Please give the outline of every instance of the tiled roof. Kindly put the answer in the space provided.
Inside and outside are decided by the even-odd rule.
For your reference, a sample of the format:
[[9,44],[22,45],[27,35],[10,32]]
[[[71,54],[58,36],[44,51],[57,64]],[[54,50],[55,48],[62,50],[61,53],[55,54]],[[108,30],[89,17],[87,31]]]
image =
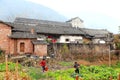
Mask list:
[[19,18],[19,17],[15,19],[14,23],[22,24],[26,25],[24,24],[28,25],[35,26],[39,24],[45,24],[55,26],[60,26],[71,27],[73,26],[69,23],[61,22],[53,21],[43,20],[33,19],[23,18]]
[[12,32],[12,35],[9,37],[14,38],[37,38],[37,35],[36,34],[32,34],[29,32]]
[[33,40],[32,43],[36,45],[43,44],[47,44],[48,46],[48,43],[46,41],[42,40]]
[[[12,33],[11,37],[14,38],[37,38],[38,36],[38,34],[54,34],[69,35],[81,35],[88,36],[90,38],[98,38],[107,37],[107,36],[110,32],[104,29],[94,29],[80,28],[76,28],[72,27],[72,25],[68,23],[64,22],[49,21],[45,20],[28,19],[26,19],[28,18],[16,18],[14,22],[14,23],[11,24],[10,22],[10,24],[15,28],[12,29]],[[35,33],[36,34],[31,34],[31,29],[34,29]]]
[[80,35],[83,35],[84,33],[78,29],[71,27],[58,26],[54,26],[45,24],[46,25],[42,25],[38,24],[40,25],[36,25],[39,26],[39,29],[36,30],[37,33],[44,33],[57,34],[72,34],[70,35],[74,34],[78,35],[76,34]]
[[0,21],[0,23],[2,23],[6,25],[8,25],[8,27],[12,27],[13,29],[12,23],[10,22],[6,22]]
[[14,29],[13,30],[19,31],[17,30],[24,31],[28,31],[33,28],[37,33],[42,33],[57,34],[72,34],[75,35],[73,34],[81,35],[82,34],[83,36],[84,33],[78,29],[72,27],[71,24],[64,22],[58,22],[52,21],[40,20],[32,19],[20,18],[16,18],[16,20],[14,22]]
[[77,17],[73,18],[72,18],[69,20],[65,22],[71,22],[73,20],[77,19],[77,18],[80,19],[81,22],[85,22],[83,20],[78,17]]
[[101,38],[99,37],[107,37],[107,36],[110,32],[104,29],[92,29],[84,28],[80,28],[81,31],[85,32],[85,33],[95,37]]

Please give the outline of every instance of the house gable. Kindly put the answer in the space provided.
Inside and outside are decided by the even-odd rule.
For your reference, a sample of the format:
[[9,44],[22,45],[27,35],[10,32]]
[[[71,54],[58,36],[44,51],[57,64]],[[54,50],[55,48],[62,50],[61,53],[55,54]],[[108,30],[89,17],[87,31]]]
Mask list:
[[82,20],[78,17],[76,17],[71,19],[67,21],[65,21],[72,24],[72,27],[75,27],[78,28],[76,27],[80,28],[84,28],[83,20]]

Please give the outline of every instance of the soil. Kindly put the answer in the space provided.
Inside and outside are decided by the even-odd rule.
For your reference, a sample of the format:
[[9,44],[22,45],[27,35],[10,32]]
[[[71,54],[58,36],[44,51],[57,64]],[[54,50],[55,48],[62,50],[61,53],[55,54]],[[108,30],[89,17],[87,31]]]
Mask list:
[[[109,61],[105,60],[107,61],[103,60],[105,61],[101,60],[103,61],[100,60],[96,60],[98,61],[91,62],[84,60],[75,60],[80,64],[89,66],[90,65],[109,65]],[[64,70],[69,68],[73,68],[73,65],[67,66],[62,66],[58,64],[59,62],[60,61],[55,61],[52,63],[48,63],[49,69],[54,71],[55,70]],[[118,60],[113,60],[112,59],[111,64],[116,64],[117,61],[118,63]],[[75,61],[69,61],[72,62],[74,64]]]
[[[103,61],[99,60],[92,62],[91,62],[84,60],[78,60],[79,64],[86,65],[109,65],[109,61],[104,61],[106,60]],[[116,64],[117,61],[118,63],[118,60],[113,60],[112,59],[111,64]]]

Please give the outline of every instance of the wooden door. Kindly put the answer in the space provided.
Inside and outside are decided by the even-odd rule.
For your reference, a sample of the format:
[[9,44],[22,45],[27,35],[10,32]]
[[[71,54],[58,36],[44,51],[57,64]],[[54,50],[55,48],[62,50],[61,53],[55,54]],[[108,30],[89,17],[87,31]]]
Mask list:
[[20,44],[20,52],[24,52],[25,47],[25,43],[23,42],[21,43]]

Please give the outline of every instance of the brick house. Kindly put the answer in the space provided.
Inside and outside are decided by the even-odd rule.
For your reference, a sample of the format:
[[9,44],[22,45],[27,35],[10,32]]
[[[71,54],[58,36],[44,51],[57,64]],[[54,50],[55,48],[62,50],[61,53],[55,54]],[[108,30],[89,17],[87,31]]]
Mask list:
[[[65,41],[61,43],[70,43],[68,42],[73,41],[76,39],[72,40],[72,39],[71,35],[75,37],[75,38],[80,37],[82,36],[80,35],[84,35],[83,32],[81,32],[78,30],[72,27],[71,26],[69,23],[65,23],[53,21],[39,20],[30,19],[20,18],[16,18],[16,19],[13,23],[7,22],[0,22],[0,40],[0,48],[5,51],[6,54],[13,54],[17,55],[18,54],[22,54],[26,53],[38,55],[40,56],[47,55],[47,48],[48,42],[47,44],[46,40],[51,39],[51,41],[58,42],[60,42],[61,40]],[[61,36],[65,38],[64,40],[62,40],[64,39],[59,37]],[[80,39],[82,39],[81,37]]]
[[82,28],[78,28],[72,27],[72,25],[70,23],[66,22],[58,22],[54,21],[40,20],[33,19],[21,18],[16,18],[14,22],[10,23],[11,22],[4,22],[0,21],[0,48],[5,51],[6,54],[16,54],[14,55],[20,54],[24,54],[26,53],[38,55],[40,56],[47,55],[47,48],[48,42],[61,43],[83,43],[85,39],[90,39],[91,41],[94,37],[95,39],[95,35],[91,34],[92,33],[85,30],[87,29]]
[[38,41],[36,38],[36,34],[35,36],[34,32],[32,28],[31,31],[27,33],[28,32],[21,32],[23,31],[19,32],[19,31],[17,32],[15,31],[13,26],[10,25],[12,24],[6,23],[5,23],[1,21],[0,24],[0,37],[1,35],[0,40],[0,48],[5,51],[6,54],[17,54],[15,55],[20,54],[29,53],[33,54],[32,53],[36,54],[40,56],[47,55],[47,43],[43,41]]

